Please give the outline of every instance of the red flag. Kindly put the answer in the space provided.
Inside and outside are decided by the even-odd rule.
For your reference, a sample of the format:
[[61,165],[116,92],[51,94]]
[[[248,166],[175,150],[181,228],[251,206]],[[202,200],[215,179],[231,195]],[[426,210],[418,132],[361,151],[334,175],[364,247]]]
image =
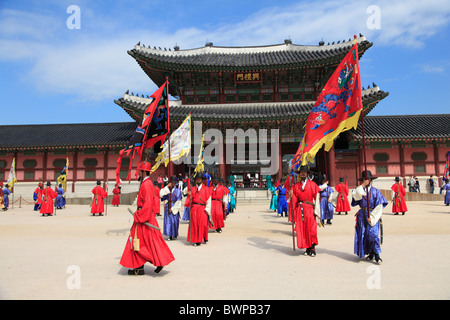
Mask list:
[[358,58],[358,49],[355,35],[355,43],[351,49],[338,66],[324,87],[309,115],[305,127],[304,135],[301,144],[302,152],[301,157],[303,165],[313,161],[316,154],[324,144],[325,146],[325,151],[329,151],[333,144],[335,138],[342,132],[357,127],[360,114],[362,109],[362,105],[360,73]]
[[151,97],[153,100],[146,109],[143,116],[128,144],[124,149],[120,151],[120,155],[117,161],[116,176],[116,182],[120,183],[120,168],[123,156],[130,156],[130,161],[127,179],[130,183],[131,176],[130,175],[135,155],[139,154],[139,164],[141,161],[144,150],[153,146],[158,141],[164,141],[168,131],[168,107],[168,81],[166,78],[166,82],[157,90],[153,93]]

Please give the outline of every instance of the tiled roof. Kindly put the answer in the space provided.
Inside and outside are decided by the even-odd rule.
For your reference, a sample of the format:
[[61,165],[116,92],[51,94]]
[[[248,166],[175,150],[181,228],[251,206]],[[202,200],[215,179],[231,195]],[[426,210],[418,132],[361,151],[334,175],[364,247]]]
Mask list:
[[[67,124],[35,125],[22,125],[0,126],[0,135],[1,139],[0,150],[52,148],[77,147],[94,147],[102,145],[111,146],[122,146],[127,143],[136,129],[137,122],[105,123]],[[397,139],[402,140],[441,139],[450,140],[450,114],[437,114],[435,115],[408,115],[386,116],[365,116],[365,136],[367,140]],[[356,140],[361,139],[361,129],[359,125],[357,131],[349,131]]]
[[125,145],[129,140],[136,128],[136,122],[121,122],[119,123],[96,123],[74,124],[25,125],[14,125],[0,126],[0,136],[1,138],[0,149],[5,149],[50,148],[62,148],[70,146],[83,146],[87,147],[91,146],[108,145]]
[[[364,118],[364,135],[366,140],[398,139],[403,140],[414,139],[418,140],[423,139],[450,139],[450,114],[431,114],[427,115],[406,115],[384,116],[368,116]],[[351,133],[358,140],[362,139],[361,123],[356,130]]]
[[[245,70],[256,69],[256,70],[285,67],[297,67],[302,65],[307,66],[332,64],[340,61],[343,57],[350,50],[354,43],[353,38],[346,41],[330,44],[310,45],[298,45],[294,44],[290,41],[286,40],[284,44],[264,46],[240,47],[216,47],[209,42],[205,47],[185,50],[165,50],[147,47],[146,49],[145,45],[136,44],[134,48],[127,52],[143,67],[150,66],[154,67],[158,66],[164,69],[177,71],[178,70]],[[366,40],[364,36],[360,35],[357,39],[359,53],[361,56],[364,52],[374,44]]]
[[[170,101],[170,115],[171,119],[183,120],[190,112],[193,119],[215,121],[261,120],[277,120],[293,118],[306,118],[314,105],[315,101],[275,102],[249,103],[208,104],[192,105],[181,105],[180,101]],[[113,101],[118,105],[122,107],[131,117],[137,121],[141,119],[144,111],[152,100],[134,95],[124,94],[123,97]],[[368,89],[362,91],[363,104],[366,105],[373,102],[368,111],[380,100],[386,97],[388,93],[381,90],[376,85],[372,88]]]

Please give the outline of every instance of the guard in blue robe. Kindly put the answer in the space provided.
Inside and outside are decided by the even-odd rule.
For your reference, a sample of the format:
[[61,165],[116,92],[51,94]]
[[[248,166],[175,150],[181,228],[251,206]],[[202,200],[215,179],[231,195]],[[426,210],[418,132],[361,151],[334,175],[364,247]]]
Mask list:
[[10,191],[8,188],[8,184],[6,184],[4,189],[3,190],[3,205],[4,205],[3,209],[4,211],[8,210],[9,204],[9,196],[11,192]]
[[327,220],[326,224],[332,224],[331,220],[333,219],[334,211],[333,205],[331,202],[331,195],[334,191],[331,187],[327,185],[327,181],[324,182],[326,183],[318,187],[321,189],[320,196],[320,203],[321,217],[322,223],[326,220]]
[[275,186],[272,185],[270,189],[272,194],[270,205],[270,210],[277,211],[278,207],[278,197],[276,191],[277,190]]
[[235,193],[236,193],[234,185],[230,184],[228,185],[229,193],[229,204],[228,202],[229,207],[229,211],[233,213],[236,208],[236,204]]
[[211,175],[207,172],[206,172],[203,177],[204,177],[205,181],[203,182],[205,183],[207,187],[209,187],[211,182]]
[[[168,236],[168,240],[172,240],[178,237],[180,214],[181,207],[182,193],[178,186],[177,182],[177,178],[175,176],[170,179],[169,184],[160,191],[161,200],[166,201],[164,208],[163,235]],[[171,211],[168,211],[170,207]]]
[[444,203],[447,207],[448,206],[450,205],[450,186],[449,179],[445,179],[445,185],[441,188],[443,189],[445,193]]
[[359,205],[361,209],[358,211],[356,220],[354,244],[354,253],[360,258],[361,258],[367,255],[366,259],[371,260],[375,259],[377,263],[381,263],[380,252],[381,254],[380,228],[382,212],[383,208],[387,206],[388,202],[387,201],[378,189],[372,186],[372,180],[378,178],[373,176],[369,170],[362,172],[362,184],[352,191],[352,196],[353,196],[351,205],[355,206]]
[[286,195],[287,191],[283,184],[284,180],[282,180],[281,179],[280,184],[276,190],[277,190],[278,194],[278,209],[277,214],[280,214],[282,217],[284,212],[286,217],[287,217],[289,212],[288,205],[286,198]]
[[64,196],[63,198],[64,192],[65,194],[63,187],[62,189],[62,184],[59,184],[59,186],[56,191],[57,193],[56,202],[55,200],[55,205],[57,209],[61,209],[65,206],[66,202]]

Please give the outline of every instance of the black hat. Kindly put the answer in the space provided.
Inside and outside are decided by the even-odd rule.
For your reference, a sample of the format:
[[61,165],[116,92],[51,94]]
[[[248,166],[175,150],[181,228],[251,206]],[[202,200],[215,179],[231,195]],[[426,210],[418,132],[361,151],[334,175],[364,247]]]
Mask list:
[[344,182],[344,178],[342,177],[340,177],[339,181],[342,182]]
[[298,170],[300,172],[307,172],[309,171],[309,167],[306,165],[301,165]]
[[395,178],[396,183],[397,182],[401,181],[400,180],[400,179],[397,175]]
[[361,180],[369,179],[373,180],[379,178],[377,177],[372,175],[371,171],[369,171],[371,170],[363,171],[361,176],[363,176],[357,180],[359,181],[363,181]]
[[51,185],[50,181],[47,181],[46,185],[49,186]]
[[203,179],[201,180],[205,179],[204,174],[203,172],[196,172],[194,176],[194,179],[197,180],[199,178]]
[[101,181],[99,180],[97,180],[97,185],[100,185],[101,183]]

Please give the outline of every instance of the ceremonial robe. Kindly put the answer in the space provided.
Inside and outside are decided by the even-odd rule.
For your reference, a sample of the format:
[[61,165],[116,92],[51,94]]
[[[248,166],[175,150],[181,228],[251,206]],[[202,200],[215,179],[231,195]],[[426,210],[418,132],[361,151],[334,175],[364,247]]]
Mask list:
[[235,188],[233,184],[231,184],[229,188],[229,208],[230,212],[232,212],[236,209],[236,205],[235,192],[236,194]]
[[407,211],[407,206],[404,197],[406,193],[404,188],[402,184],[398,183],[396,183],[391,187],[392,193],[392,213],[405,212]]
[[286,198],[286,191],[287,191],[285,187],[281,185],[280,184],[277,188],[278,194],[278,214],[283,215],[283,213],[286,213],[286,215],[289,211],[288,204]]
[[[361,209],[357,212],[356,219],[354,247],[354,253],[361,258],[372,253],[377,254],[381,254],[381,246],[379,234],[379,221],[382,215],[383,208],[387,206],[388,203],[379,190],[373,187],[369,187],[367,191],[360,186],[353,190],[352,195],[353,196],[351,205],[355,206],[359,205]],[[370,222],[369,224],[366,217],[370,216]]]
[[11,193],[9,189],[5,187],[3,190],[3,204],[5,209],[7,209],[9,206],[9,197],[10,193]]
[[214,225],[211,229],[217,230],[225,227],[224,220],[226,216],[225,209],[225,204],[224,204],[226,196],[226,188],[220,185],[212,186],[211,193],[211,218]]
[[95,214],[98,213],[103,213],[104,211],[104,203],[103,199],[105,199],[107,195],[105,191],[102,187],[98,186],[94,187],[96,188],[93,188],[92,192],[94,196],[91,207],[91,213]]
[[[142,266],[147,262],[151,263],[155,266],[165,266],[172,262],[175,258],[164,240],[160,231],[143,224],[145,221],[153,225],[159,227],[154,210],[154,204],[155,198],[153,184],[147,176],[142,182],[138,194],[137,203],[138,209],[134,215],[134,220],[120,263],[124,267],[136,269]],[[139,251],[135,251],[132,245],[135,234],[139,242]]]
[[112,205],[116,205],[116,206],[120,205],[120,197],[121,189],[119,187],[115,187],[112,192],[113,193],[112,204]]
[[185,221],[189,221],[190,217],[190,198],[187,194],[188,187],[185,187],[183,191],[183,196],[186,196],[186,199],[184,205],[184,210],[183,215],[181,219],[181,220]]
[[[163,235],[171,237],[178,237],[180,215],[179,213],[181,209],[182,191],[177,187],[173,187],[171,191],[167,185],[160,192],[161,200],[166,201],[164,208],[164,212]],[[171,207],[172,212],[168,211]]]
[[316,217],[320,219],[320,213],[319,196],[320,190],[316,183],[311,180],[306,179],[304,183],[301,181],[294,185],[293,190],[293,195],[295,196],[297,204],[294,208],[294,214],[295,228],[297,239],[297,244],[298,248],[310,248],[313,244],[318,245],[317,226]]
[[191,188],[192,205],[190,215],[190,220],[187,237],[187,241],[195,243],[200,243],[204,240],[208,241],[208,218],[207,213],[209,214],[211,211],[211,200],[210,189],[205,186],[204,184],[199,187],[195,186]]
[[43,195],[42,202],[40,212],[42,214],[49,214],[49,215],[53,214],[53,201],[57,196],[56,192],[50,187],[47,187],[42,190],[42,197]]
[[348,198],[349,190],[347,185],[343,183],[339,183],[335,188],[335,190],[338,194],[337,196],[336,207],[335,211],[338,212],[348,212],[351,210],[350,205]]
[[327,200],[329,200],[332,193],[334,192],[332,188],[326,185],[325,184],[322,191],[320,191],[320,203],[321,219],[324,220],[333,219],[334,209],[332,203]]
[[65,206],[66,202],[65,203],[65,198],[63,196],[64,192],[65,193],[63,188],[57,188],[56,191],[57,196],[55,201],[55,205],[57,208],[61,208]]
[[449,205],[450,203],[450,183],[446,183],[443,187],[443,189],[446,193],[445,192],[444,204]]
[[39,210],[41,205],[42,199],[42,189],[39,187],[37,187],[34,192],[33,194],[33,198],[35,202],[34,209],[35,211]]

